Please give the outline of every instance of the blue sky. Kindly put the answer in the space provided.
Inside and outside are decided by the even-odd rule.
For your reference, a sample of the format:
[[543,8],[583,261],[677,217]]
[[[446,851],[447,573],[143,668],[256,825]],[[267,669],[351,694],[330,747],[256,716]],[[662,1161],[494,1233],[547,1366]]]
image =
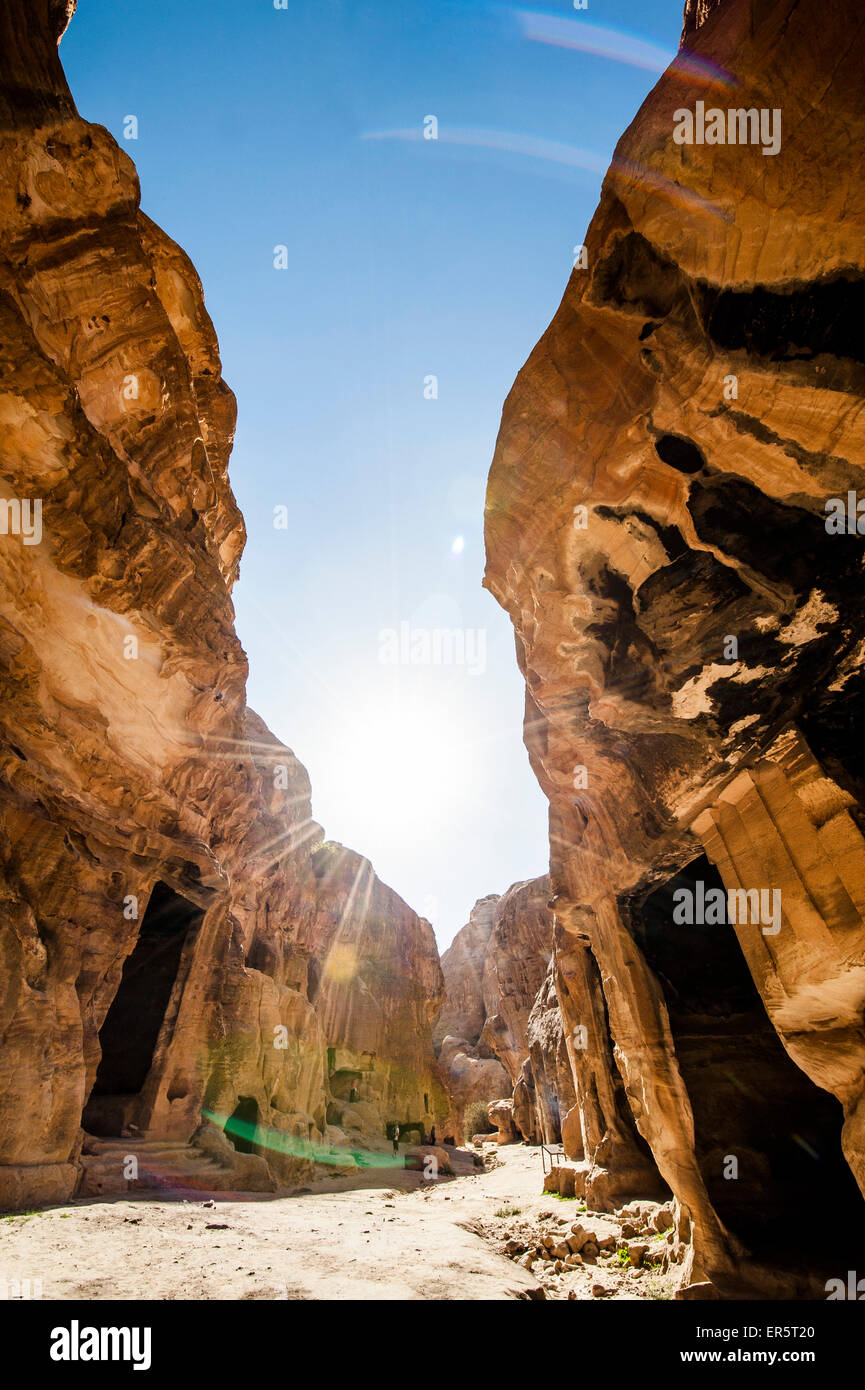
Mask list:
[[[520,367],[555,312],[599,194],[603,167],[659,73],[610,53],[646,56],[627,37],[637,36],[672,58],[681,26],[681,0],[592,0],[581,13],[567,0],[534,9],[481,0],[290,0],[278,11],[271,0],[139,0],[81,0],[60,52],[80,112],[110,129],[138,164],[144,210],[185,248],[198,269],[220,341],[224,375],[238,397],[239,420],[230,476],[250,534],[235,597],[238,630],[250,660],[249,702],[311,771],[314,813],[328,834],[371,858],[379,875],[433,922],[442,948],[465,921],[475,899],[547,870],[547,812],[522,744],[523,693],[509,620],[483,589],[483,494],[503,402]],[[465,630],[464,664],[388,663],[385,633],[407,623],[412,631]],[[437,117],[439,140],[422,139],[425,116]],[[127,115],[138,117],[138,140],[123,140]],[[287,507],[288,529],[274,528],[274,507]],[[287,270],[274,268],[276,246],[287,247]],[[425,379],[436,376],[438,398],[425,398]]]

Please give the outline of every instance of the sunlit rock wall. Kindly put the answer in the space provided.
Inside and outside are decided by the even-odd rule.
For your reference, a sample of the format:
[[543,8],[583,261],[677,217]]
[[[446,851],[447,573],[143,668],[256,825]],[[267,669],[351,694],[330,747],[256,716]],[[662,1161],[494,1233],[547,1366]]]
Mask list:
[[[863,178],[865,36],[854,0],[724,0],[687,6],[683,52],[650,94],[618,146],[585,245],[554,320],[524,366],[506,403],[486,498],[487,585],[512,617],[527,687],[525,741],[549,801],[554,915],[568,938],[569,999],[559,995],[567,1040],[581,1024],[589,1036],[574,1063],[578,1097],[594,1093],[612,1174],[634,1165],[630,1119],[695,1228],[691,1280],[723,1287],[746,1274],[739,1252],[756,1234],[745,1193],[784,1195],[796,1131],[820,1116],[819,1137],[804,1141],[829,1168],[840,1145],[862,1183],[865,968],[862,885],[864,768],[854,728],[862,706],[863,544],[856,527],[857,499],[865,496],[865,374],[861,345],[865,211]],[[756,1126],[754,1105],[710,1106],[697,1062],[727,1045],[712,1015],[712,963],[718,952],[718,998],[728,998],[791,1106],[783,1153]],[[705,853],[706,870],[684,888],[781,892],[779,913],[727,922],[698,939],[652,896]],[[701,101],[717,129],[731,130],[728,111],[765,113],[763,134],[733,115],[734,142],[677,142]],[[738,1208],[718,1215],[720,1165],[741,1153]],[[776,1054],[762,1035],[748,990],[756,991],[775,1028]],[[853,527],[832,525],[842,506]]]
[[[0,482],[6,526],[0,537],[0,1037],[0,1204],[12,1205],[65,1196],[79,1183],[85,1133],[185,1141],[240,1114],[253,1116],[254,1152],[244,1155],[244,1171],[262,1185],[299,1176],[325,1132],[330,1094],[328,1046],[374,1049],[385,1109],[444,1105],[432,1081],[431,1017],[440,1004],[441,981],[431,929],[376,880],[365,862],[340,851],[340,871],[323,873],[306,772],[245,707],[246,659],[234,630],[231,596],[245,534],[226,474],[236,414],[198,278],[186,255],[141,212],[135,167],[105,129],[79,119],[57,58],[56,42],[73,6],[40,0],[9,0],[0,13]],[[146,1048],[136,1018],[149,1017],[160,984],[166,1001]],[[332,966],[349,937],[365,963],[335,975]],[[133,1084],[129,1060],[137,1049],[147,1064]],[[356,878],[364,891],[349,912],[346,893]],[[148,942],[150,979],[133,951]],[[167,951],[181,950],[168,976],[159,932]],[[126,997],[126,1014],[109,1013]]]

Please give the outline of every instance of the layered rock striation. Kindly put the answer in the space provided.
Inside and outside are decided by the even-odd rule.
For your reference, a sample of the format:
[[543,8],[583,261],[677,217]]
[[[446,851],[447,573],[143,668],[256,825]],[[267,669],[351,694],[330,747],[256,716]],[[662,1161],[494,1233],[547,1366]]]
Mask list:
[[[123,1152],[198,1139],[238,1186],[267,1186],[294,1179],[346,1132],[383,1144],[388,1121],[426,1125],[448,1108],[437,1074],[430,1024],[441,1003],[442,980],[431,930],[352,852],[327,845],[312,817],[307,772],[245,705],[246,659],[236,635],[231,598],[245,533],[227,475],[236,412],[197,275],[185,254],[142,213],[135,167],[105,129],[79,119],[57,58],[56,43],[73,6],[50,0],[10,0],[0,17],[0,405],[3,532],[0,536],[0,962],[0,1204],[11,1206],[68,1196],[99,1158],[109,1182],[115,1139]],[[329,1113],[346,1127],[328,1135]]]
[[439,1061],[454,1106],[450,1124],[458,1141],[463,1137],[467,1108],[474,1104],[487,1104],[511,1095],[512,1085],[507,1072],[487,1041],[482,1039],[487,1016],[484,995],[485,968],[495,926],[498,895],[489,895],[475,902],[468,923],[459,931],[441,959],[444,987],[444,1000],[432,1032]]
[[[442,957],[446,1000],[435,1024],[434,1039],[455,1105],[455,1125],[461,1129],[466,1106],[474,1102],[510,1101],[529,1064],[529,1016],[551,961],[553,920],[548,905],[550,886],[546,876],[512,885],[505,894],[488,896],[477,901],[465,926]],[[531,1125],[524,1109],[525,1126],[517,1125],[521,1134],[527,1138],[536,1134],[535,1100],[533,1092]],[[547,1077],[541,1076],[541,1093],[550,1108],[558,1105],[554,1097],[547,1094]],[[501,1138],[513,1134],[512,1125],[500,1129]]]
[[[614,1192],[618,1173],[648,1184],[657,1168],[694,1231],[690,1280],[720,1292],[741,1286],[761,1258],[775,1258],[807,1192],[830,1176],[854,1221],[861,1217],[865,1127],[865,777],[854,731],[863,698],[863,545],[855,520],[865,484],[865,378],[858,325],[865,274],[865,190],[861,178],[865,31],[853,0],[688,1],[682,49],[620,141],[562,304],[508,397],[487,491],[487,585],[513,619],[526,690],[525,744],[551,807],[551,883],[557,927],[555,981],[585,1140],[591,1129]],[[830,1245],[812,1263],[831,1272],[844,1253]],[[853,526],[832,521],[852,507]]]

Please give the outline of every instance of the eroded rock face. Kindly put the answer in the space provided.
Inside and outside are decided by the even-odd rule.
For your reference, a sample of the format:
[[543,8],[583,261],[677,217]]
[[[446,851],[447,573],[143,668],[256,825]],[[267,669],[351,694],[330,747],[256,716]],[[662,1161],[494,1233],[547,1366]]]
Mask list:
[[207,1151],[230,1160],[239,1141],[243,1185],[264,1186],[305,1172],[325,1133],[334,1072],[349,1066],[362,1074],[358,1132],[373,1135],[379,1122],[433,1119],[447,1107],[436,1077],[430,1023],[441,1002],[442,982],[430,929],[349,850],[322,848],[304,768],[245,705],[246,660],[234,630],[231,596],[245,535],[226,472],[236,414],[198,278],[186,255],[141,212],[135,167],[106,131],[79,119],[57,60],[56,43],[72,5],[11,0],[0,15],[0,412],[5,533],[0,534],[0,870],[2,989],[0,1002],[0,1204],[14,1205],[69,1195],[79,1180],[85,1135],[185,1142],[196,1134]]
[[483,995],[486,1018],[480,1038],[499,1058],[514,1085],[529,1051],[528,1032],[529,1015],[551,959],[553,918],[548,906],[551,889],[549,877],[543,877],[512,885],[496,904],[494,924],[484,962]]
[[510,1096],[512,1082],[487,1041],[481,1039],[487,1018],[484,991],[485,965],[495,926],[498,895],[490,895],[477,901],[470,914],[470,920],[456,935],[451,945],[442,955],[441,964],[444,982],[444,1002],[432,1031],[439,1060],[454,1105],[449,1125],[458,1141],[463,1137],[467,1107],[474,1103],[481,1105]]
[[[827,498],[865,495],[865,384],[859,331],[865,252],[862,77],[865,39],[853,0],[706,3],[686,6],[683,52],[647,99],[619,145],[586,239],[587,265],[574,270],[560,309],[520,374],[506,404],[486,499],[487,585],[511,615],[527,685],[526,744],[551,806],[551,876],[556,920],[568,939],[557,947],[557,989],[566,1040],[582,1025],[589,1038],[572,1065],[584,1132],[590,1111],[612,1174],[634,1167],[631,1119],[694,1227],[692,1278],[727,1286],[736,1274],[741,1241],[765,1253],[815,1173],[753,1117],[768,1074],[827,1168],[843,1153],[863,1183],[865,1043],[863,768],[853,727],[862,704],[862,537],[827,530]],[[780,111],[780,149],[763,154],[764,143],[676,143],[674,113],[704,108]],[[673,915],[683,888],[695,903],[712,890],[766,890],[766,913],[734,898],[714,930]],[[731,1083],[709,1103],[708,1077],[739,1072],[750,1107]],[[779,1210],[760,1219],[754,1210],[768,1176]],[[740,1163],[736,1202],[722,1170],[730,1157]],[[743,1032],[734,1047],[721,1022],[726,1008]]]
[[475,902],[468,922],[455,936],[451,945],[442,955],[441,962],[445,988],[444,1002],[434,1025],[433,1034],[436,1047],[440,1048],[446,1036],[476,1044],[483,1030],[487,1016],[483,988],[486,956],[495,922],[496,907],[499,901],[498,895],[489,895]]
[[[368,860],[337,845],[326,844],[314,854],[313,865],[320,890],[314,941],[321,982],[316,1011],[333,1057],[329,1075],[332,1122],[346,1129],[377,1132],[375,1123],[356,1123],[356,1105],[373,1105],[386,1125],[398,1121],[404,1137],[411,1125],[421,1126],[420,1139],[426,1138],[433,1123],[441,1127],[450,1101],[441,1083],[430,1028],[442,1005],[444,982],[432,927],[376,877]],[[354,1101],[351,1082],[357,1083]]]
[[[468,922],[442,957],[446,999],[434,1030],[440,1061],[447,1072],[456,1107],[455,1122],[459,1128],[466,1106],[472,1102],[510,1101],[529,1055],[528,1018],[552,957],[553,919],[548,907],[550,884],[546,876],[512,885],[502,897],[491,895],[476,902]],[[525,1127],[535,1133],[534,1120]]]

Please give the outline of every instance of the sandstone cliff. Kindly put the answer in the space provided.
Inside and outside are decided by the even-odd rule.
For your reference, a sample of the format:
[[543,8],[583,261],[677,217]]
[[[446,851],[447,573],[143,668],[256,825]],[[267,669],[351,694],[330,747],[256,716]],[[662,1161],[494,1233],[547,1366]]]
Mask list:
[[311,816],[309,779],[299,763],[245,706],[246,659],[234,630],[231,596],[245,536],[226,473],[236,415],[198,278],[186,255],[141,212],[135,167],[105,129],[79,119],[57,59],[56,42],[73,6],[53,0],[9,0],[0,14],[0,411],[5,532],[0,536],[0,960],[0,1205],[65,1197],[88,1171],[95,1189],[114,1180],[118,1150],[142,1157],[197,1139],[237,1186],[267,1186],[294,1178],[327,1152],[329,1106],[342,1117],[357,1077],[360,1098],[346,1128],[379,1144],[390,1119],[423,1125],[446,1112],[429,1030],[443,987],[431,930],[351,852],[327,847]]
[[[853,728],[863,700],[863,552],[854,517],[865,483],[865,380],[859,326],[865,258],[865,186],[862,181],[864,33],[854,0],[688,0],[682,52],[652,92],[618,146],[586,239],[586,265],[575,268],[554,321],[527,361],[507,401],[487,491],[487,585],[512,617],[527,688],[525,738],[533,766],[551,804],[551,882],[557,929],[555,980],[588,1159],[601,1179],[598,1200],[664,1179],[678,1199],[680,1220],[694,1228],[691,1281],[730,1290],[750,1278],[741,1248],[774,1258],[812,1185],[831,1179],[854,1220],[865,1180],[865,780]],[[733,110],[734,143],[676,142],[677,112]],[[749,109],[780,117],[778,152],[750,140]],[[827,499],[853,497],[853,533],[830,533]],[[707,920],[702,904],[716,888],[726,909]],[[834,1267],[844,1252],[814,1250],[812,1265]],[[739,888],[766,898],[725,897]]]
[[[467,925],[460,931],[442,958],[446,1000],[434,1027],[434,1038],[455,1104],[455,1125],[461,1129],[465,1107],[474,1101],[488,1102],[511,1097],[529,1057],[529,1016],[552,957],[553,918],[548,908],[550,881],[544,877],[512,885],[502,897],[491,895],[476,902]],[[545,1073],[541,1081],[541,1099],[532,1099],[531,1106],[546,1104],[554,1110],[558,1102],[549,1094]],[[519,1129],[525,1138],[534,1137],[538,1127],[532,1107],[532,1121]]]
[[494,924],[484,962],[483,991],[485,1018],[480,1040],[494,1052],[508,1073],[512,1087],[516,1082],[529,1051],[528,1034],[529,1015],[551,960],[553,918],[548,906],[551,891],[549,877],[543,877],[512,885],[496,904]]
[[433,1032],[438,1057],[453,1105],[450,1127],[459,1143],[463,1137],[467,1108],[474,1103],[486,1104],[510,1095],[512,1084],[504,1068],[488,1044],[480,1040],[486,1020],[484,993],[485,964],[495,924],[498,895],[489,895],[475,902],[468,923],[459,931],[441,959],[444,987],[444,999]]

